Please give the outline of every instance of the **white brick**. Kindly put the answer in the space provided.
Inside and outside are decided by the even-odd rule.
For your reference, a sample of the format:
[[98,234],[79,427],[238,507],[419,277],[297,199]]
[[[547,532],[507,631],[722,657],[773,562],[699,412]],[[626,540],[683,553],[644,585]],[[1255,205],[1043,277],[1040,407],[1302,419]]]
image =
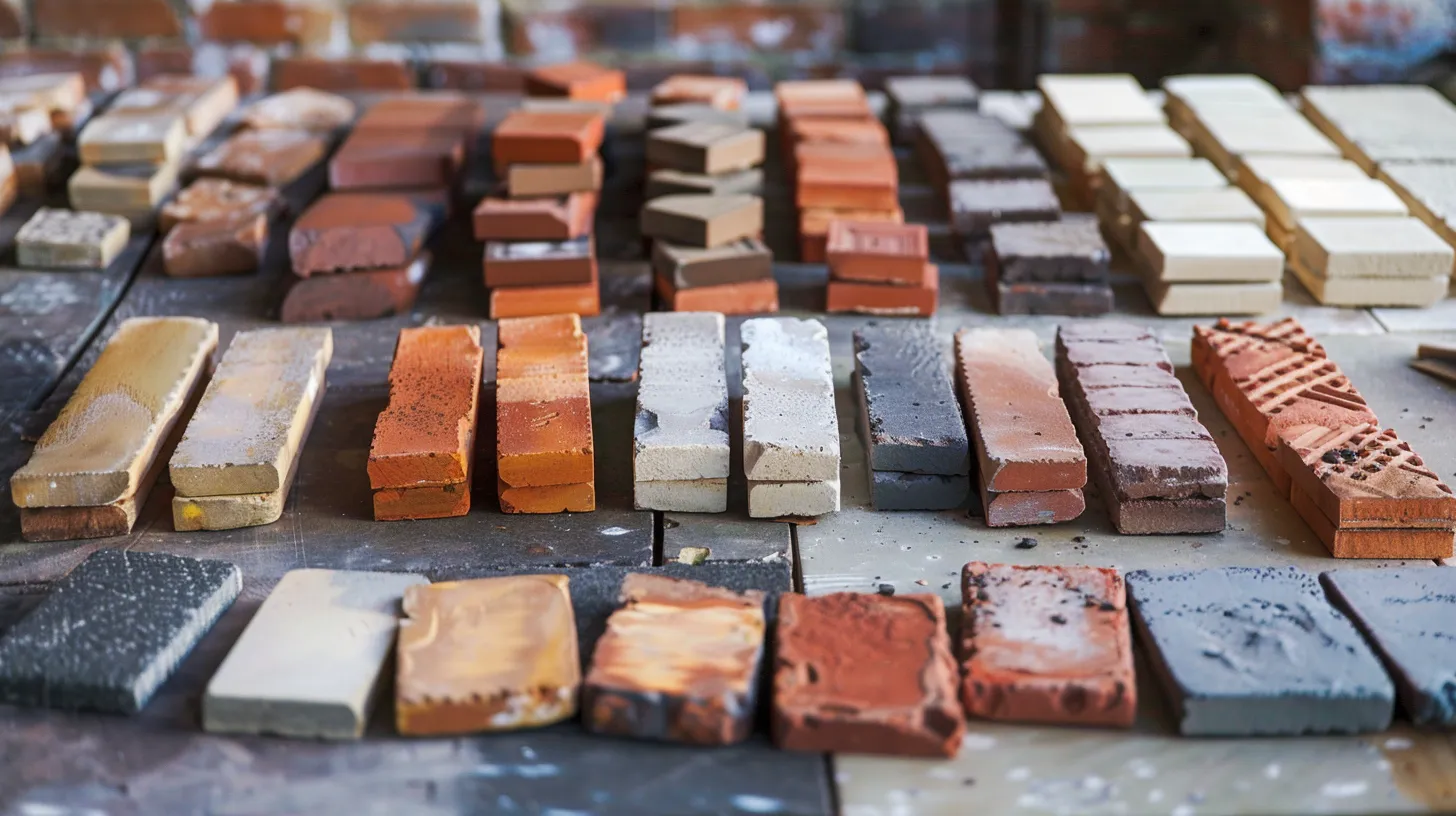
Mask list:
[[726,479],[729,475],[728,396],[724,359],[724,317],[717,313],[650,313],[644,316],[642,352],[634,434],[634,479],[638,482]]
[[834,401],[834,387],[827,332],[819,321],[788,318],[763,318],[746,321],[742,327],[744,471],[750,482],[802,482],[838,480],[840,465],[839,431]]
[[665,512],[696,513],[726,513],[728,491],[726,478],[674,481],[655,481],[637,482],[634,486],[635,507],[640,510],[653,510]]
[[749,516],[755,518],[777,518],[785,516],[816,516],[838,511],[840,507],[840,483],[838,479],[813,482],[750,482],[748,488]]

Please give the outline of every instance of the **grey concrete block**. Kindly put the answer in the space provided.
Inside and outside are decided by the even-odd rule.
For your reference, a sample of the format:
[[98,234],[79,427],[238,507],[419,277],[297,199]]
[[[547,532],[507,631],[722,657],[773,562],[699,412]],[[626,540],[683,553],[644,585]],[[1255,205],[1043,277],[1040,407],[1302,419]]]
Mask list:
[[862,424],[872,470],[961,476],[969,474],[970,448],[965,423],[951,378],[948,358],[930,327],[917,322],[864,326],[854,331],[856,390],[860,400]]
[[1202,570],[1137,570],[1125,576],[1140,637],[1174,707],[1182,734],[1208,736],[1292,735],[1326,733],[1364,733],[1383,730],[1391,723],[1395,691],[1379,662],[1350,621],[1326,601],[1314,576],[1295,567],[1227,567]]

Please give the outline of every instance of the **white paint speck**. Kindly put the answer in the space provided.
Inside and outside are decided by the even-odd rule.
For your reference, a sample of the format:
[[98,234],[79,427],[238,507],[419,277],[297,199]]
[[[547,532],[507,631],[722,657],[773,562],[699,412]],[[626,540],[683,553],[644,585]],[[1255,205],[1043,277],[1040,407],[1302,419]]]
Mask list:
[[784,811],[784,805],[781,800],[769,797],[745,794],[733,796],[730,801],[733,807],[741,811],[758,814],[769,814],[778,813]]
[[1141,759],[1134,759],[1128,763],[1129,768],[1135,777],[1139,779],[1150,779],[1156,777],[1157,773],[1156,768],[1145,760]]
[[936,765],[929,770],[926,775],[931,778],[944,781],[954,781],[961,778],[961,774],[959,774],[951,767],[947,765]]
[[1361,780],[1356,781],[1336,782],[1327,783],[1321,787],[1320,792],[1324,797],[1341,799],[1361,796],[1368,791],[1368,783]]
[[1155,804],[1161,802],[1164,798],[1164,792],[1160,789],[1151,789],[1148,794],[1148,803]]
[[1024,766],[1010,769],[1006,775],[1006,779],[1010,781],[1023,781],[1029,779],[1031,775],[1031,770]]
[[1402,737],[1389,737],[1384,742],[1384,748],[1391,750],[1405,750],[1410,749],[1413,745],[1413,741],[1408,738]]
[[627,534],[632,531],[625,528],[614,526],[613,527],[603,528],[600,533],[607,536],[619,536]]
[[1193,816],[1196,812],[1192,805],[1184,804],[1180,804],[1171,810],[1171,816]]
[[997,744],[996,738],[983,734],[967,734],[964,738],[962,744],[962,750],[984,751],[994,749]]
[[1267,779],[1274,780],[1279,778],[1282,771],[1281,766],[1277,763],[1269,763],[1264,769],[1263,774]]
[[847,771],[839,770],[835,772],[834,779],[837,784],[846,784],[851,781],[852,777]]
[[1281,546],[1287,547],[1291,543],[1289,539],[1280,537],[1275,539],[1275,543]]
[[528,746],[523,746],[521,749],[521,753],[523,758],[529,761],[533,761],[537,759],[538,755],[533,749]]

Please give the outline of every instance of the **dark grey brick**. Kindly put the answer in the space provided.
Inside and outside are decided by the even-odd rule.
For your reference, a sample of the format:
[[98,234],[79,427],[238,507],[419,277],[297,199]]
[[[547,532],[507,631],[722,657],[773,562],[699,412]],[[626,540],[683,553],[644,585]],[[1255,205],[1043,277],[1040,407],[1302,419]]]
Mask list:
[[870,324],[854,331],[856,371],[855,386],[860,401],[861,427],[868,447],[871,470],[960,476],[969,474],[970,450],[966,427],[951,381],[948,359],[930,327],[922,323]]

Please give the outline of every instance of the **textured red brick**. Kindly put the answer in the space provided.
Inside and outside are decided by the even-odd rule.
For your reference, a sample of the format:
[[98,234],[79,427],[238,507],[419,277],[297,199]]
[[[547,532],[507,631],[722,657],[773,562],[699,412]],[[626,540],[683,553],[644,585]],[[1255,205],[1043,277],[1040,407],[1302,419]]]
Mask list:
[[789,127],[790,144],[797,145],[801,143],[824,143],[869,146],[877,146],[888,150],[890,146],[889,133],[879,120],[871,116],[861,117],[802,117],[790,120]]
[[465,158],[465,141],[462,134],[452,130],[432,131],[420,129],[400,132],[378,131],[356,131],[348,137],[329,162],[329,175],[332,188],[350,190],[383,189],[451,188],[456,182]]
[[[551,245],[543,251],[542,243],[488,242],[483,263],[485,284],[488,288],[509,287],[532,287],[583,284],[597,279],[593,239],[588,238],[582,241]],[[521,251],[520,247],[527,247],[529,251]]]
[[579,237],[591,233],[597,198],[596,193],[580,192],[558,198],[524,199],[487,198],[478,204],[472,215],[474,236],[478,240],[530,240],[561,241]]
[[826,248],[828,264],[833,278],[843,280],[910,285],[924,285],[925,269],[929,259],[928,232],[924,225],[835,219],[829,225]]
[[353,133],[398,133],[424,131],[457,133],[472,138],[483,126],[484,112],[479,103],[463,95],[451,93],[432,93],[383,99],[370,106],[354,123]]
[[372,488],[411,488],[457,484],[468,479],[474,450],[483,353],[478,325],[405,328],[400,333],[389,377],[390,402],[376,424],[367,467]]
[[268,233],[267,215],[256,213],[223,220],[188,222],[179,224],[166,235],[162,245],[163,267],[166,274],[173,277],[205,277],[248,273],[257,270],[262,249]]
[[563,314],[574,314],[582,316],[596,316],[601,310],[599,285],[594,264],[592,281],[588,283],[545,286],[507,287],[492,289],[490,293],[490,315],[492,319],[528,317]]
[[239,183],[224,179],[212,178],[199,178],[183,189],[162,207],[159,216],[159,230],[165,233],[180,223],[225,220],[258,214],[270,215],[280,205],[277,192],[267,187]]
[[298,87],[310,87],[320,90],[339,92],[354,91],[408,91],[415,86],[414,72],[403,60],[387,59],[331,59],[299,56],[275,58],[272,70],[273,90],[280,91]]
[[516,111],[507,116],[492,134],[492,156],[497,172],[503,172],[512,163],[551,163],[578,164],[586,161],[596,154],[602,144],[605,122],[602,116],[590,113]]
[[805,263],[827,263],[827,239],[830,223],[836,219],[903,224],[904,216],[902,209],[897,208],[884,210],[838,210],[823,208],[810,208],[801,210],[799,216],[800,260]]
[[316,45],[327,43],[332,35],[333,11],[327,4],[307,2],[301,3],[294,0],[246,0],[242,2],[229,2],[217,0],[198,19],[203,38],[210,41],[229,42],[249,42],[264,45],[291,44]]
[[1082,490],[1074,489],[994,493],[987,491],[982,484],[981,491],[985,523],[989,527],[1015,527],[1066,522],[1079,518],[1086,508],[1085,497]]
[[1456,534],[1449,528],[1385,527],[1337,527],[1297,483],[1290,487],[1290,500],[1293,507],[1335,558],[1388,559],[1428,559],[1451,558],[1456,546]]
[[423,251],[409,264],[389,268],[351,271],[344,275],[318,275],[307,278],[292,278],[280,310],[280,320],[285,323],[366,320],[406,313],[413,307],[432,258],[427,251]]
[[294,273],[304,278],[314,274],[356,269],[402,267],[415,257],[436,222],[434,213],[412,196],[381,193],[329,193],[317,200],[295,221],[288,241]]
[[963,605],[960,652],[964,674],[961,698],[967,714],[990,719],[1072,725],[1131,727],[1136,713],[1136,689],[1125,585],[1116,570],[1095,567],[1017,566],[971,562],[964,567],[962,579]]
[[58,38],[118,39],[172,38],[184,36],[183,21],[167,0],[35,0],[32,10],[32,26],[36,36]]
[[663,275],[654,275],[657,293],[669,311],[713,311],[731,315],[776,313],[779,309],[778,286],[775,280],[768,279],[676,289],[670,279]]
[[[587,376],[587,341],[575,314],[500,321],[497,381],[497,441],[498,477],[504,487],[532,487],[594,483],[594,453],[589,386]],[[528,352],[534,362],[525,369],[512,358]]]
[[625,74],[618,70],[588,62],[571,62],[540,67],[531,71],[526,78],[526,91],[528,95],[538,96],[564,97],[576,100],[610,102],[616,102],[625,96],[626,90]]
[[855,160],[817,160],[797,166],[796,170],[795,203],[800,208],[892,210],[899,207],[898,192],[898,174],[892,165]]
[[373,494],[374,518],[379,521],[415,520],[463,516],[469,513],[471,484],[469,478],[465,483],[405,489],[388,489],[376,490]]
[[943,604],[934,594],[890,595],[840,593],[811,598],[789,592],[781,596],[776,634],[772,728],[775,744],[784,749],[936,757],[953,756],[959,747],[966,723],[955,690],[960,675],[951,652]]
[[568,512],[590,512],[594,510],[596,499],[594,483],[590,482],[575,484],[532,487],[512,487],[502,482],[498,482],[500,508],[502,512],[514,514],[550,514]]
[[934,314],[938,305],[939,272],[936,265],[926,263],[923,281],[919,285],[909,286],[830,280],[826,288],[826,311],[838,313],[853,313],[886,316],[913,316],[928,317]]
[[275,130],[249,130],[235,134],[196,161],[194,167],[198,174],[273,187],[284,186],[297,179],[320,162],[327,153],[328,144],[324,138],[306,132]]

